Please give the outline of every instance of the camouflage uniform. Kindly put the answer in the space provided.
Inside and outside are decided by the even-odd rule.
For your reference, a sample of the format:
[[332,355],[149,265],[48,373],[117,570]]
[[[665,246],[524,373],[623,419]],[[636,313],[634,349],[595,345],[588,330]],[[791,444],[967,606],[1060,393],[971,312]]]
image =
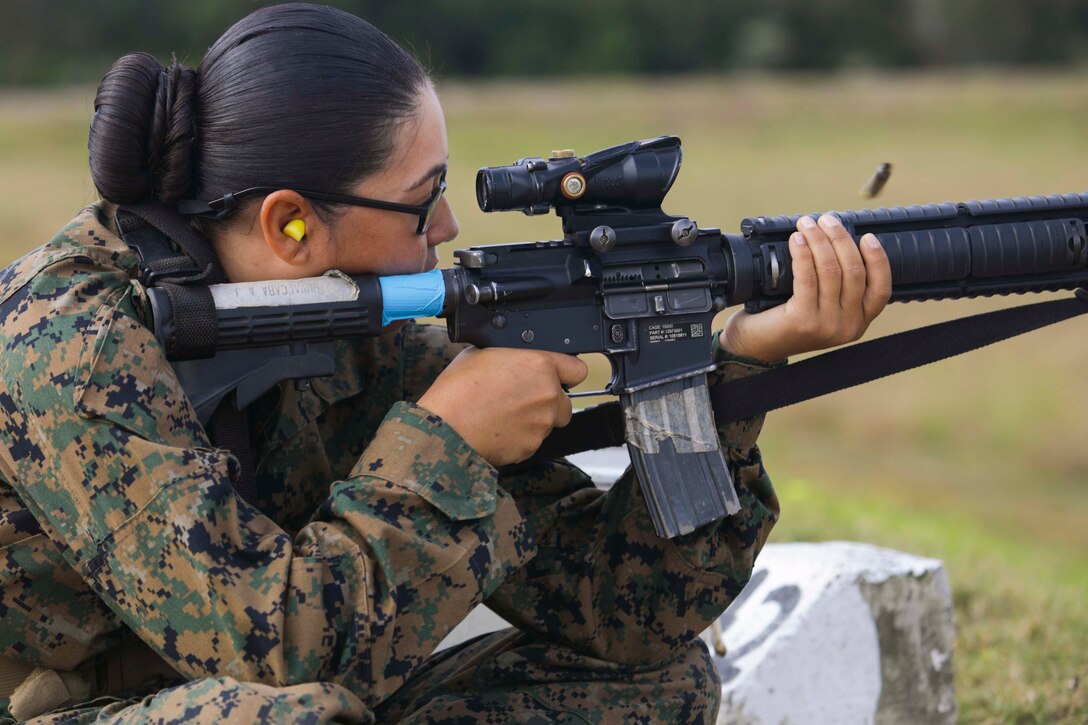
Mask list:
[[[713,718],[718,696],[717,676],[698,635],[740,591],[777,516],[777,502],[754,444],[761,418],[721,427],[744,509],[723,522],[668,542],[657,537],[630,471],[607,493],[597,490],[582,472],[560,460],[503,478],[439,418],[413,404],[458,350],[438,327],[409,324],[379,337],[340,344],[341,371],[301,392],[285,384],[249,408],[260,495],[251,503],[234,495],[237,460],[211,445],[151,331],[146,295],[137,278],[137,260],[98,207],[89,207],[49,243],[0,272],[0,440],[0,655],[60,672],[89,667],[134,634],[181,674],[42,718],[46,721],[273,719],[308,721],[511,722],[699,721]],[[438,642],[482,600],[516,627],[432,656]],[[742,377],[763,367],[723,356],[718,376]]]

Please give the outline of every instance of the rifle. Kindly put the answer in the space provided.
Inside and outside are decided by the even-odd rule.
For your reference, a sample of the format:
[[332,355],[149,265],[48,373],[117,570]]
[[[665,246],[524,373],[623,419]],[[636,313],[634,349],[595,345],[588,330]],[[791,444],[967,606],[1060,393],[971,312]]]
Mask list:
[[[739,501],[717,438],[706,375],[715,368],[709,334],[714,315],[735,304],[755,313],[786,302],[793,291],[788,239],[801,215],[745,218],[739,235],[697,226],[690,218],[665,215],[660,206],[679,173],[682,157],[679,137],[667,136],[624,144],[579,157],[569,151],[478,171],[476,197],[483,212],[517,210],[533,215],[555,211],[562,223],[562,240],[471,247],[455,251],[456,268],[393,277],[349,276],[333,271],[319,278],[205,286],[181,294],[165,285],[149,288],[155,331],[203,423],[224,400],[240,411],[280,381],[330,375],[336,370],[332,340],[376,333],[394,320],[426,316],[445,317],[450,339],[475,345],[605,354],[612,363],[612,378],[601,393],[619,396],[626,442],[655,526],[661,536],[674,537],[738,511]],[[879,238],[891,263],[894,301],[945,299],[1077,288],[1088,284],[1088,194],[1070,194],[834,212],[856,240],[869,231]]]

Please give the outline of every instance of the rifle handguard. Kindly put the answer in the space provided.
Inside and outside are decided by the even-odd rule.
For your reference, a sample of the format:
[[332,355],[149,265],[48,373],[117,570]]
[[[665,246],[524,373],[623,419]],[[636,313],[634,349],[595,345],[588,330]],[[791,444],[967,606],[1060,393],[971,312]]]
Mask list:
[[[1059,195],[997,199],[830,213],[838,217],[857,242],[865,233],[874,233],[880,241],[891,263],[893,286],[892,302],[969,297],[1071,289],[1088,283],[1088,233],[1088,194]],[[743,219],[741,226],[744,242],[729,240],[733,243],[748,244],[757,261],[759,281],[750,299],[734,299],[747,304],[748,311],[759,311],[783,303],[792,293],[792,273],[787,241],[801,215]]]

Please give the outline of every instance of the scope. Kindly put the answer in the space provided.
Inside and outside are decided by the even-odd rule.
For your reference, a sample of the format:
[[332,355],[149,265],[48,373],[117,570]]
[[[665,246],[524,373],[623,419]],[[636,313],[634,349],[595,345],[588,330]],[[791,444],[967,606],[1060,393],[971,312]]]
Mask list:
[[658,209],[676,179],[682,160],[680,138],[673,136],[662,136],[657,138],[631,142],[601,150],[584,157],[577,157],[573,151],[556,151],[547,159],[536,157],[521,159],[511,165],[481,168],[477,173],[476,190],[478,205],[484,212],[518,210],[528,215],[544,214],[551,210],[566,207],[617,207],[639,209]]

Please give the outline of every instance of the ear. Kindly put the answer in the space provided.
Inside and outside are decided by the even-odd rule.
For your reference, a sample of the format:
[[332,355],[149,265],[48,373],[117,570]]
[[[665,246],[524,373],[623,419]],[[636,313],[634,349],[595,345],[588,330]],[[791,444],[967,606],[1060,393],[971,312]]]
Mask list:
[[[273,192],[266,197],[261,206],[259,219],[265,244],[276,258],[291,266],[305,266],[311,262],[315,252],[313,240],[324,233],[324,228],[309,202],[296,191],[281,189]],[[303,220],[307,232],[300,243],[283,231],[286,224],[297,219]]]

